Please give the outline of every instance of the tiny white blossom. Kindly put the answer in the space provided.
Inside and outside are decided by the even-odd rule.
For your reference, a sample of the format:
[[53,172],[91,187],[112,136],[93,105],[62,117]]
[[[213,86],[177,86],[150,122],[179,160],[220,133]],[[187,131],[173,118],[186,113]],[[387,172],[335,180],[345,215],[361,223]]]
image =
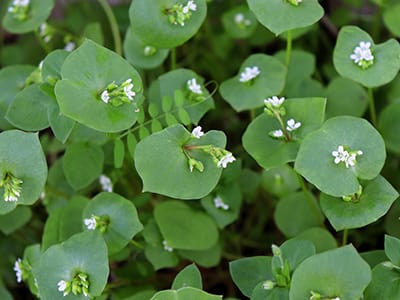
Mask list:
[[114,191],[113,190],[113,186],[110,178],[107,176],[103,174],[99,176],[99,182],[103,191],[110,192]]
[[340,297],[334,297],[336,298],[332,298],[332,300],[341,300]]
[[287,121],[287,125],[286,129],[289,131],[293,131],[298,129],[301,125],[301,122],[297,122],[293,119],[291,119]]
[[164,241],[162,242],[164,250],[168,252],[172,252],[173,250],[173,248],[169,246],[166,240],[162,240]]
[[104,103],[108,103],[108,102],[110,98],[109,94],[107,90],[104,90],[101,94],[101,98]]
[[228,163],[231,163],[236,160],[234,156],[230,152],[224,156],[218,161],[217,166],[218,167],[226,168]]
[[280,130],[276,130],[272,131],[271,135],[274,137],[279,138],[283,137],[284,135],[283,131],[279,129]]
[[201,85],[197,83],[196,79],[194,78],[191,79],[187,81],[187,86],[191,92],[192,92],[196,94],[200,94],[199,95],[203,93],[201,89]]
[[133,84],[128,84],[128,85],[124,87],[124,92],[128,98],[129,100],[133,100],[133,97],[137,94],[133,91],[132,90],[134,86]]
[[29,5],[30,1],[31,0],[14,0],[12,4],[13,6],[17,6],[24,7]]
[[371,47],[371,43],[369,42],[365,42],[361,41],[358,46],[354,48],[353,52],[350,56],[350,57],[354,62],[355,63],[360,66],[363,66],[363,62],[371,62],[374,60],[374,56],[372,54],[370,47]]
[[269,104],[274,107],[278,107],[277,108],[281,106],[285,100],[285,97],[282,97],[280,98],[276,96],[274,96],[271,98],[264,99],[264,103],[267,104]]
[[247,82],[257,77],[260,73],[261,72],[257,66],[253,66],[255,67],[246,67],[244,72],[241,73],[239,81],[242,82]]
[[69,293],[65,292],[67,287],[67,282],[65,280],[61,280],[57,283],[58,289],[58,291],[63,292],[63,296],[69,295],[67,294]]
[[334,156],[335,157],[334,162],[336,164],[338,164],[343,161],[347,161],[346,160],[349,156],[349,154],[344,148],[342,145],[339,145],[337,151],[332,151],[332,156]]
[[69,42],[65,45],[64,50],[68,51],[69,52],[73,51],[75,49],[76,45],[74,42],[71,41]]
[[92,215],[90,219],[86,218],[84,219],[84,223],[88,230],[95,230],[97,225],[97,222],[94,216]]
[[195,1],[191,0],[186,4],[187,5],[183,7],[183,13],[185,14],[189,13],[190,9],[192,11],[196,11],[197,7],[197,5],[193,2]]
[[217,197],[213,199],[215,208],[220,208],[224,210],[228,210],[230,206],[225,203],[224,202],[221,197],[217,196]]
[[268,280],[264,282],[262,286],[264,288],[262,289],[269,290],[270,290],[274,288],[275,284],[273,281],[269,280]]
[[243,14],[241,13],[237,13],[234,17],[235,23],[238,24],[239,24],[245,20],[243,19],[245,19]]
[[10,194],[6,197],[5,198],[4,200],[7,202],[14,202],[18,201],[18,197],[20,196],[19,191],[18,193]]
[[192,134],[193,137],[198,138],[199,138],[204,135],[204,131],[203,133],[202,128],[201,126],[198,126],[194,128],[191,134]]
[[23,272],[21,266],[22,262],[21,258],[19,258],[15,261],[13,270],[15,271],[17,280],[18,283],[22,282],[22,274]]

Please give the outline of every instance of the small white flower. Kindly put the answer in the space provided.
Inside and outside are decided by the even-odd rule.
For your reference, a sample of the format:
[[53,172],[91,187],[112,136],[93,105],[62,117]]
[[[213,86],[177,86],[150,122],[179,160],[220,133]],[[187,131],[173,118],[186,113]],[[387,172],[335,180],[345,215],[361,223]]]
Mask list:
[[65,280],[61,280],[57,283],[58,289],[58,291],[63,292],[63,296],[65,296],[69,294],[66,292],[67,286],[67,282]]
[[371,64],[374,59],[374,57],[372,54],[370,47],[371,47],[371,43],[369,42],[365,42],[361,41],[358,46],[354,48],[353,52],[350,56],[350,57],[357,65],[362,66],[366,62],[370,62]]
[[94,216],[92,215],[90,219],[86,218],[84,219],[84,223],[88,230],[95,230],[97,225],[97,222]]
[[200,94],[199,95],[203,93],[201,89],[201,85],[198,84],[195,78],[193,78],[187,81],[187,86],[190,91],[196,94]]
[[191,0],[186,4],[187,5],[183,7],[183,13],[185,14],[189,13],[190,9],[192,11],[196,11],[197,7],[197,5],[193,2],[195,1]]
[[24,7],[29,5],[30,1],[31,0],[14,0],[13,2],[13,6],[17,6]]
[[287,125],[286,129],[289,131],[293,131],[298,129],[301,125],[301,122],[295,122],[295,121],[293,118],[287,121]]
[[107,176],[103,174],[99,176],[99,182],[103,191],[110,192],[114,191],[113,190],[113,186],[110,178]]
[[337,151],[332,151],[332,156],[334,156],[335,157],[334,162],[336,164],[338,164],[343,161],[346,161],[349,156],[349,155],[348,151],[344,150],[344,147],[341,145],[339,145]]
[[280,130],[275,130],[271,132],[271,135],[276,138],[280,138],[284,136],[284,135],[283,131],[279,129]]
[[6,196],[4,200],[7,202],[14,202],[18,201],[18,197],[21,195],[19,193],[15,193],[13,194],[9,194],[7,198]]
[[246,67],[244,72],[241,73],[239,81],[242,82],[247,82],[257,77],[260,73],[260,71],[258,67],[256,66],[252,67]]
[[244,14],[242,13],[238,13],[234,16],[234,20],[235,24],[239,26],[243,24],[246,26],[250,26],[251,25],[251,21],[245,18]]
[[345,162],[346,168],[355,166],[356,160],[356,155],[357,154],[353,153],[351,154],[346,158]]
[[264,282],[262,286],[264,288],[262,289],[269,290],[270,290],[274,288],[275,284],[273,281],[269,280],[268,280]]
[[217,166],[218,167],[226,168],[228,163],[231,163],[235,161],[236,160],[234,156],[230,152],[224,156],[218,161]]
[[104,103],[108,103],[108,102],[110,98],[109,94],[107,90],[104,90],[101,94],[101,98]]
[[173,250],[173,248],[169,246],[166,240],[162,240],[164,241],[162,242],[164,250],[168,252],[172,252]]
[[279,108],[283,103],[285,101],[285,97],[282,97],[280,98],[276,96],[274,96],[271,98],[264,99],[264,103],[267,104],[269,104],[274,107]]
[[23,272],[21,266],[22,262],[21,258],[19,258],[15,261],[13,270],[15,271],[17,280],[18,283],[22,282],[22,274]]
[[224,210],[228,210],[230,206],[225,203],[224,202],[221,197],[217,196],[217,197],[213,199],[215,208],[220,208]]
[[75,49],[76,45],[74,42],[71,41],[69,42],[65,45],[64,50],[68,51],[69,52],[73,51]]
[[341,300],[340,297],[334,297],[336,298],[332,298],[332,300]]
[[128,98],[128,99],[132,101],[134,96],[137,94],[133,91],[132,90],[134,86],[133,84],[128,84],[128,85],[124,87],[124,92]]
[[194,128],[191,134],[192,134],[192,136],[199,139],[200,137],[204,135],[204,131],[203,133],[202,128],[201,126],[198,126]]

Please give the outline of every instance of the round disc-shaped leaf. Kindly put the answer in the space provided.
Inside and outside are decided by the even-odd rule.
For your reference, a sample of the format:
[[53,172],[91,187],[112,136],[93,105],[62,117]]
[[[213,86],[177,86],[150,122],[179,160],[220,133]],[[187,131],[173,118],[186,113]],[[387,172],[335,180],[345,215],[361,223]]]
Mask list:
[[199,289],[191,287],[185,287],[178,290],[167,290],[161,291],[155,294],[150,300],[186,300],[190,299],[203,300],[222,300],[222,296],[213,295],[205,292]]
[[392,204],[398,198],[398,193],[383,177],[379,176],[371,181],[363,183],[363,189],[361,197],[357,202],[349,201],[348,202],[344,201],[340,198],[336,198],[325,194],[321,194],[320,202],[322,210],[332,225],[337,231],[345,229],[356,228],[362,227],[374,222],[387,213]]
[[192,261],[198,265],[203,267],[206,268],[210,268],[218,266],[220,262],[222,253],[222,249],[220,243],[216,243],[215,245],[210,248],[203,250],[178,250],[178,252],[179,256],[187,260]]
[[397,5],[391,5],[387,7],[384,11],[383,16],[383,20],[386,26],[392,34],[398,37],[400,37],[400,20],[398,16],[400,15],[400,4],[395,4]]
[[238,6],[224,13],[222,17],[222,23],[226,32],[233,38],[241,39],[249,37],[253,34],[257,27],[258,23],[253,13],[245,6]]
[[395,270],[390,269],[382,264],[378,264],[372,271],[372,279],[371,283],[367,288],[364,295],[364,300],[387,299],[400,299],[400,294],[399,273]]
[[[72,119],[96,130],[103,132],[116,132],[121,131],[130,127],[136,122],[137,112],[135,112],[142,97],[142,84],[141,79],[137,71],[125,60],[117,54],[89,40],[85,40],[83,44],[66,58],[61,70],[62,80],[58,81],[55,88],[55,92],[60,108],[61,113]],[[101,99],[101,94],[110,83],[114,82],[118,85],[132,78],[133,90],[136,94],[131,103],[125,103],[117,107],[114,106],[110,103],[104,103]]]
[[263,0],[247,0],[248,5],[260,22],[271,31],[277,35],[289,30],[308,26],[317,22],[324,14],[323,8],[319,5],[318,0],[303,1],[297,6],[292,5],[286,0],[271,0],[267,3]]
[[398,133],[400,129],[400,120],[398,116],[400,115],[400,103],[393,103],[386,106],[382,111],[379,117],[378,127],[385,141],[385,143],[388,149],[396,153],[400,153],[400,137]]
[[117,194],[108,192],[104,192],[95,196],[88,204],[83,212],[83,219],[88,219],[93,216],[106,217],[108,221],[107,229],[103,236],[108,247],[109,255],[119,251],[128,244],[131,239],[144,228],[139,219],[136,208],[132,202]]
[[[260,107],[264,104],[264,99],[268,97],[268,96],[279,95],[284,88],[286,77],[286,68],[277,58],[264,54],[253,54],[244,61],[241,66],[238,75],[223,82],[220,87],[220,92],[223,98],[238,112],[249,109]],[[240,74],[245,71],[245,68],[252,68],[257,66],[260,72],[258,76],[254,78],[251,82],[240,82]]]
[[[400,51],[400,45],[396,40],[391,39],[381,44],[375,45],[369,34],[355,26],[345,26],[340,30],[334,51],[333,60],[335,68],[340,75],[360,83],[365,86],[370,88],[380,86],[392,81],[399,71],[400,67],[400,58],[398,54]],[[360,42],[370,42],[372,55],[374,56],[373,64],[364,70],[354,62],[350,57],[353,53],[356,47],[359,46]]]
[[17,130],[11,130],[0,133],[0,178],[2,179],[6,173],[10,173],[15,177],[22,181],[20,197],[14,202],[4,202],[4,187],[0,188],[0,201],[2,202],[0,206],[0,214],[4,214],[14,209],[18,204],[30,205],[35,202],[43,191],[47,176],[47,166],[44,154],[37,133],[27,133]]
[[247,128],[243,136],[243,145],[245,149],[263,168],[268,169],[272,167],[276,167],[295,160],[301,139],[314,130],[318,129],[321,125],[323,121],[326,101],[324,98],[297,98],[285,100],[283,105],[286,110],[286,119],[292,118],[297,122],[301,122],[301,127],[295,131],[295,138],[288,142],[282,139],[277,139],[270,136],[269,133],[280,128],[279,122],[273,117],[263,113],[251,122]]
[[183,202],[173,201],[167,201],[165,202],[160,202],[156,207],[154,211],[154,216],[161,233],[164,239],[169,246],[175,249],[198,250],[205,250],[215,245],[218,239],[218,232],[216,224],[208,215],[203,212],[195,210],[191,208]]
[[331,299],[338,297],[341,299],[360,299],[364,290],[371,280],[371,271],[369,265],[362,259],[353,246],[349,245],[341,248],[321,253],[310,257],[303,262],[295,271],[292,278],[290,292],[290,300],[300,300],[309,299],[312,291]]
[[260,282],[254,289],[252,292],[250,299],[253,300],[288,300],[289,298],[289,288],[275,287],[273,289],[269,289],[269,290],[264,288],[264,282]]
[[200,289],[202,289],[202,279],[201,274],[198,268],[195,264],[192,264],[187,266],[178,273],[174,280],[171,288],[175,290],[188,286]]
[[125,55],[127,60],[133,65],[140,68],[146,69],[150,69],[155,68],[162,64],[167,57],[169,53],[169,49],[158,49],[141,41],[137,35],[129,28],[127,31],[123,45]]
[[[295,164],[295,169],[310,182],[323,192],[329,195],[340,197],[346,195],[351,195],[357,192],[359,188],[359,183],[357,178],[370,180],[376,177],[380,172],[384,164],[386,156],[384,140],[372,125],[364,119],[346,116],[341,116],[327,120],[321,128],[305,137],[300,147]],[[339,146],[343,146],[351,151],[362,151],[363,155],[357,155],[357,161],[355,165],[347,167],[343,161],[338,164],[334,163],[335,158],[332,154],[332,151],[337,151]]]
[[[60,300],[65,299],[62,292],[59,291],[57,285],[60,280],[70,281],[80,272],[84,273],[88,275],[89,287],[89,295],[93,297],[101,294],[107,282],[109,271],[107,251],[107,247],[101,235],[97,232],[86,231],[86,232],[76,234],[66,241],[48,248],[43,254],[37,267],[34,268],[34,272],[40,291],[40,296],[44,299]],[[73,297],[73,299],[89,299],[82,294]]]
[[223,132],[217,131],[210,131],[204,135],[199,139],[193,139],[192,135],[181,125],[173,125],[144,139],[137,144],[135,152],[135,166],[143,182],[143,191],[147,191],[157,193],[171,197],[181,199],[199,199],[207,195],[212,191],[218,182],[221,174],[221,168],[218,168],[210,155],[199,149],[190,150],[190,155],[195,159],[202,162],[205,170],[201,172],[195,169],[191,172],[189,168],[188,159],[184,152],[184,145],[196,146],[207,145],[213,145],[217,147],[224,148],[226,143],[226,138]]
[[[4,17],[3,21],[3,25],[6,30],[10,32],[21,34],[36,30],[49,16],[54,5],[54,0],[30,0],[26,19],[20,20],[15,17],[14,13],[8,11]],[[10,5],[14,1],[9,1]]]
[[264,171],[262,175],[262,186],[267,192],[277,196],[281,197],[296,191],[300,188],[300,186],[297,174],[289,165],[283,165],[278,167],[269,169]]
[[158,48],[173,48],[182,44],[188,40],[197,32],[204,20],[206,15],[207,9],[206,0],[195,0],[196,10],[190,12],[191,14],[190,18],[184,21],[184,25],[178,24],[179,23],[173,24],[169,21],[169,16],[177,16],[173,11],[173,5],[179,5],[184,6],[187,2],[172,0],[157,0],[153,1],[143,0],[136,0],[131,3],[129,11],[129,15],[132,27],[132,29],[142,41]]

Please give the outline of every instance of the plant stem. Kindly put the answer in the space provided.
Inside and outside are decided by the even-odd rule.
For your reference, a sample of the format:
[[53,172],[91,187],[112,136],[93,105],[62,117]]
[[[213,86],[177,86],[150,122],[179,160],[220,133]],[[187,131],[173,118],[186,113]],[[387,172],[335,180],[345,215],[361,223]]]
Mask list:
[[371,120],[372,123],[376,128],[377,124],[377,120],[375,106],[373,92],[372,88],[368,88],[368,90],[369,105]]
[[348,229],[344,229],[343,231],[342,242],[342,246],[345,246],[347,244],[348,240]]
[[303,178],[300,174],[295,171],[299,182],[305,197],[307,201],[312,212],[316,218],[316,219],[320,219],[321,217],[320,211],[319,210],[315,204],[314,199],[308,189]]
[[175,70],[176,68],[176,48],[172,48],[170,51],[170,66],[171,70]]
[[51,50],[48,44],[43,41],[43,40],[39,34],[37,30],[35,30],[34,33],[36,38],[40,45],[46,53],[47,54],[48,54],[52,51]]
[[107,0],[98,0],[99,3],[102,7],[110,24],[110,26],[112,34],[114,41],[114,48],[116,53],[122,56],[122,44],[119,30],[117,21],[116,20],[115,16]]
[[140,249],[144,249],[144,246],[140,243],[134,240],[131,240],[130,243],[131,244],[136,247]]
[[292,44],[292,37],[290,29],[288,32],[287,30],[287,37],[286,54],[286,60],[285,58],[286,67],[288,67],[290,63],[291,56]]

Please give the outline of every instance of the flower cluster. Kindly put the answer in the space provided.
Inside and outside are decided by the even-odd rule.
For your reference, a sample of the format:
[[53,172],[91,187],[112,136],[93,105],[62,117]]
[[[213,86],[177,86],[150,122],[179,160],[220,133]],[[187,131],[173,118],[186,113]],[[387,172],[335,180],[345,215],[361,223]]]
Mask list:
[[16,279],[18,283],[23,282],[21,281],[27,277],[27,266],[26,266],[24,261],[19,258],[15,261],[13,270],[15,271],[16,275]]
[[203,92],[201,84],[198,83],[196,79],[197,78],[191,78],[186,82],[187,96],[189,100],[201,101],[204,100],[204,92]]
[[350,59],[354,61],[354,63],[361,67],[363,69],[365,69],[372,65],[374,61],[374,57],[372,54],[370,47],[371,47],[371,43],[362,41],[359,44],[359,46],[355,47],[353,52],[350,56]]
[[110,83],[101,93],[100,96],[101,100],[105,103],[109,103],[112,105],[117,107],[125,103],[129,103],[133,102],[134,98],[133,97],[137,94],[133,90],[134,86],[130,77],[120,85],[118,85],[114,82]]
[[248,19],[246,19],[244,14],[242,13],[236,13],[234,17],[234,21],[237,27],[240,27],[238,28],[243,29],[250,26],[251,25],[251,21]]
[[193,129],[191,135],[192,133],[192,136],[198,139],[205,134],[204,133],[202,130],[202,127],[200,126],[198,126]]
[[76,47],[76,46],[75,42],[71,41],[69,41],[65,44],[64,49],[65,50],[69,52],[73,51]]
[[168,252],[173,252],[173,248],[169,246],[166,240],[162,240],[164,241],[162,242],[164,250]]
[[74,295],[78,295],[83,294],[86,298],[89,294],[89,286],[88,275],[82,272],[78,272],[71,281],[61,280],[57,283],[58,289],[58,291],[62,292],[64,297],[68,295],[72,292]]
[[310,300],[324,300],[322,299],[330,300],[341,300],[341,298],[339,297],[331,297],[323,296],[320,294],[316,292],[312,291],[311,290],[311,295],[309,299]]
[[334,163],[337,164],[344,162],[346,167],[347,168],[355,166],[356,162],[356,159],[357,155],[361,155],[364,153],[360,150],[354,151],[347,151],[344,147],[343,145],[339,145],[337,150],[331,153],[334,158]]
[[168,9],[167,12],[169,15],[168,19],[170,23],[175,25],[180,24],[178,25],[184,26],[185,25],[185,21],[189,19],[192,15],[192,11],[193,12],[197,10],[197,6],[193,0],[189,0],[185,6],[182,5],[184,4],[176,4],[171,7],[173,8]]
[[221,197],[220,196],[216,196],[218,197],[215,197],[213,201],[214,203],[215,208],[222,208],[220,209],[227,211],[225,210],[229,210],[229,205],[225,203]]
[[4,187],[4,200],[7,202],[17,202],[21,194],[22,189],[21,184],[22,186],[23,181],[19,179],[14,176],[9,172],[6,172],[2,180],[0,182],[0,187]]
[[8,12],[12,14],[14,18],[20,21],[23,21],[27,19],[29,14],[30,0],[13,0],[11,4],[8,8]]
[[287,0],[289,3],[295,6],[297,6],[304,0]]
[[261,72],[257,66],[252,66],[254,67],[245,67],[245,69],[244,71],[240,73],[240,77],[239,81],[243,83],[251,82],[252,80],[258,76]]
[[91,217],[90,218],[86,218],[83,220],[84,224],[88,230],[94,230],[99,229],[101,233],[105,233],[107,231],[109,223],[110,223],[109,217],[106,215],[101,216],[91,215]]
[[51,27],[46,23],[42,23],[39,28],[39,34],[43,39],[43,41],[48,44],[53,37],[54,33],[54,29]]
[[113,186],[110,178],[107,176],[103,174],[99,176],[99,182],[103,191],[110,192],[114,191],[113,190]]
[[97,226],[97,221],[94,215],[93,215],[89,218],[85,218],[84,220],[84,224],[87,228],[89,230],[95,230]]

